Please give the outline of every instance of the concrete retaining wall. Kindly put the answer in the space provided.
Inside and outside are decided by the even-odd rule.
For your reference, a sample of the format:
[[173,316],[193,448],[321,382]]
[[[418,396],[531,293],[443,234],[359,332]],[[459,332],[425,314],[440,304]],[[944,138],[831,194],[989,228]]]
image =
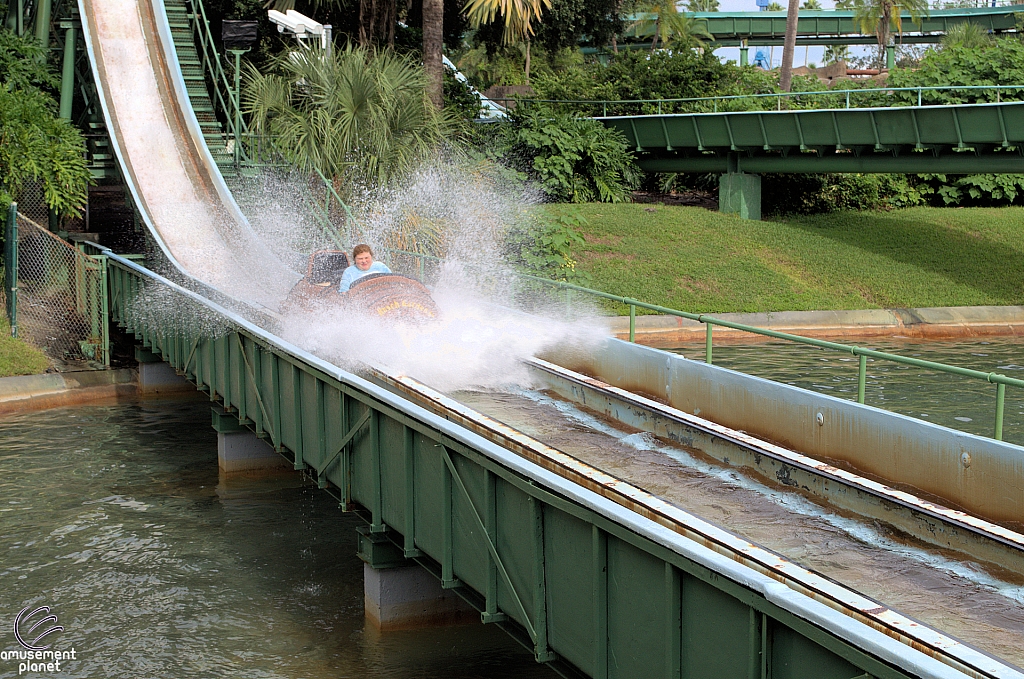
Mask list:
[[14,412],[68,406],[102,399],[134,396],[137,392],[137,382],[136,371],[129,369],[70,372],[0,378],[0,414]]

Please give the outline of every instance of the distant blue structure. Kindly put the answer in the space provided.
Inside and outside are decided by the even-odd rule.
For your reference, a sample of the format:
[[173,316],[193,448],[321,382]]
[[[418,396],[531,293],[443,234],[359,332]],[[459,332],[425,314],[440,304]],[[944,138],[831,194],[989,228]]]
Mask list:
[[766,11],[770,0],[756,0],[756,5],[759,9],[759,11]]
[[754,65],[766,70],[771,70],[771,65],[765,52],[763,49],[758,49],[755,54],[754,61]]

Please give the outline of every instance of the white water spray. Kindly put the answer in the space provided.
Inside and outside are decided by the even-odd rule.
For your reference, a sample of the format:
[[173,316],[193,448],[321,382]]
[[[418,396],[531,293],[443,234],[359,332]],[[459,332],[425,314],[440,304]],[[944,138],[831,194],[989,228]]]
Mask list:
[[[526,293],[505,257],[509,233],[528,228],[537,197],[519,182],[500,182],[481,167],[441,161],[422,166],[405,184],[383,191],[364,193],[352,207],[359,216],[358,231],[350,235],[355,242],[368,242],[398,273],[416,274],[413,259],[394,253],[403,249],[428,249],[439,256],[430,262],[432,293],[441,313],[438,321],[416,324],[388,321],[347,310],[328,302],[315,312],[289,311],[279,333],[286,339],[336,364],[355,370],[365,364],[393,374],[409,375],[441,391],[471,388],[497,389],[530,385],[530,376],[520,362],[551,348],[568,345],[584,350],[608,336],[607,325],[579,300],[568,311],[563,300],[554,305],[540,289]],[[240,192],[239,203],[269,249],[299,266],[304,252],[331,245],[321,225],[309,217],[299,199],[301,186],[278,177],[261,179]],[[557,313],[527,314],[520,310],[524,304],[533,310],[558,308]]]

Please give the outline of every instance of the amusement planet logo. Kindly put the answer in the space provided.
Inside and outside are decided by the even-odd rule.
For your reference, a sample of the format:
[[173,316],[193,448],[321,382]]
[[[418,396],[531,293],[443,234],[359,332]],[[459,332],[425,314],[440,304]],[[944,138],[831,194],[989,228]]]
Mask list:
[[30,611],[30,606],[22,609],[15,618],[13,627],[15,636],[22,649],[0,651],[0,660],[18,660],[18,675],[28,672],[62,672],[61,661],[76,660],[76,652],[73,647],[68,651],[59,651],[49,650],[52,643],[46,643],[46,638],[55,633],[64,631],[64,627],[58,624],[57,615],[51,614],[49,606],[41,606]]

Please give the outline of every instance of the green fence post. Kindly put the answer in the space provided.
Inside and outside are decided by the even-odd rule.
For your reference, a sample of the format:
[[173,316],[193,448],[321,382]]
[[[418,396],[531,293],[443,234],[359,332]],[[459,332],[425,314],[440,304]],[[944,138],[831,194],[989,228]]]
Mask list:
[[859,357],[858,384],[858,389],[857,402],[861,404],[865,403],[866,371],[866,355],[862,354]]
[[705,321],[706,327],[706,355],[705,362],[708,364],[712,364],[712,347],[713,325],[712,323]]
[[[101,317],[102,361],[105,366],[110,367],[110,316],[108,274],[108,264],[106,256],[100,256],[100,301]],[[197,369],[197,382],[202,383]]]
[[995,424],[994,438],[1001,441],[1003,436],[1003,420],[1004,412],[1005,390],[1005,384],[999,383],[997,386],[996,405]]
[[635,342],[635,321],[636,307],[634,304],[630,304],[629,307],[630,311],[629,318],[629,340],[631,343]]
[[17,337],[17,306],[18,250],[17,202],[11,202],[6,222],[5,237],[4,260],[5,277],[4,285],[8,318],[12,337]]

